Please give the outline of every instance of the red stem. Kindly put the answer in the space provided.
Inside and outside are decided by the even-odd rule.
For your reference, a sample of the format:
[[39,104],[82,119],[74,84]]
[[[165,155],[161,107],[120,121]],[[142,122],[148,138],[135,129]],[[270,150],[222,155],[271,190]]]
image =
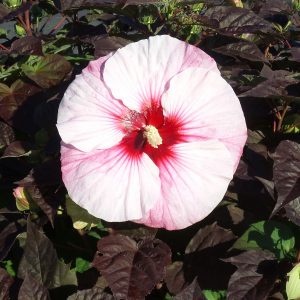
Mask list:
[[62,26],[62,25],[66,19],[65,15],[63,18],[62,16],[62,18],[54,27],[50,32],[49,34],[51,34],[55,31],[61,26]]

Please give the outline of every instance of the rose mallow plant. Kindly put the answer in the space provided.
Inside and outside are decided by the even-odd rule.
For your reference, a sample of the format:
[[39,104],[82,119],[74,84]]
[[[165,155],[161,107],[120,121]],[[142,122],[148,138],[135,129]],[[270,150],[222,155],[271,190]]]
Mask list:
[[163,227],[170,230],[184,228],[206,217],[222,199],[237,167],[246,139],[246,128],[244,116],[238,99],[229,84],[222,78],[214,60],[200,49],[166,35],[162,35],[132,43],[117,51],[90,63],[68,88],[59,107],[57,126],[62,139],[61,156],[63,180],[71,198],[93,215],[108,221],[120,222],[130,220],[153,227]]

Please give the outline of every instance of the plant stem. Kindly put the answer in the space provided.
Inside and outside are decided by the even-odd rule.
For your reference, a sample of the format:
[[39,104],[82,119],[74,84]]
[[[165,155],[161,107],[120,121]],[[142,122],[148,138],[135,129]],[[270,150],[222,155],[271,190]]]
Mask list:
[[66,19],[65,15],[64,18],[63,16],[60,20],[53,28],[50,32],[49,34],[51,34],[55,31],[61,26],[62,26],[62,25]]
[[0,48],[6,51],[9,51],[9,49],[3,45],[1,44],[0,43]]
[[[30,19],[30,14],[29,10],[30,9],[26,10],[24,14],[25,16],[25,28],[28,36],[32,36],[31,24]],[[23,3],[25,3],[28,1],[24,0],[23,1]]]
[[283,112],[282,110],[281,117],[279,119],[277,126],[277,131],[280,131],[282,126],[283,121],[286,113],[288,109],[288,101],[286,101],[284,105]]

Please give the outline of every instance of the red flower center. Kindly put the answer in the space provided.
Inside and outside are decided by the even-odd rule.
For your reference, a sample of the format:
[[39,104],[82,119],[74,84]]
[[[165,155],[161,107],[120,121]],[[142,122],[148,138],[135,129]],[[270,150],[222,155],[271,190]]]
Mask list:
[[[122,143],[124,146],[127,153],[134,157],[138,156],[145,152],[157,165],[162,159],[173,155],[171,148],[172,145],[184,141],[184,135],[180,131],[181,126],[179,118],[174,117],[170,118],[164,118],[162,106],[154,106],[146,109],[141,113],[130,111],[123,120],[125,125],[126,136],[123,138]],[[160,139],[161,137],[162,142],[157,144],[157,147],[150,144],[145,134],[145,129],[150,127],[157,129]]]

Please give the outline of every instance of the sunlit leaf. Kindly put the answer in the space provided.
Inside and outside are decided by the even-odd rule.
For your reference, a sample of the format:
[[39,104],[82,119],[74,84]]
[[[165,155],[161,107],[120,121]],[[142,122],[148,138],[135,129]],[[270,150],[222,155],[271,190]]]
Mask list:
[[282,259],[288,255],[290,251],[294,248],[295,242],[295,238],[293,233],[289,227],[283,223],[275,221],[261,221],[251,225],[238,240],[234,243],[233,248],[243,250],[259,249],[268,250],[275,254],[279,259]]
[[100,219],[97,218],[89,214],[88,211],[78,205],[73,201],[71,199],[68,195],[66,198],[66,207],[67,213],[71,218],[73,223],[73,227],[76,222],[82,222],[86,224],[86,225],[81,228],[77,228],[77,229],[81,229],[85,227],[89,224],[96,224],[100,222]]
[[219,291],[207,290],[203,290],[203,293],[206,299],[207,300],[225,300],[226,298],[226,291]]
[[300,264],[298,264],[286,275],[288,276],[288,280],[286,284],[286,291],[288,298],[288,300],[295,300],[299,298],[300,298]]

